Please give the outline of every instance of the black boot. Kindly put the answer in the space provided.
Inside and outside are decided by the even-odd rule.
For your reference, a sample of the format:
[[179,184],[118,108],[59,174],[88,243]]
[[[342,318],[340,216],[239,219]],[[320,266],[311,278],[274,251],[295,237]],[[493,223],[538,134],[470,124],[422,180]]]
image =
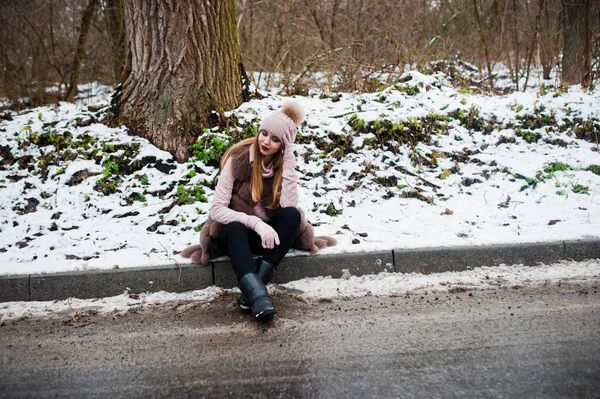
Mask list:
[[[261,257],[256,259],[255,265],[255,269],[257,272],[257,274],[264,284],[267,285],[271,280],[277,269],[272,264],[265,260]],[[250,307],[243,293],[238,300],[238,305],[243,309],[247,311]]]
[[269,283],[272,279],[277,269],[276,267],[266,260],[262,258],[258,258],[256,262],[256,266],[257,274],[261,279],[265,285]]
[[266,320],[272,317],[275,312],[273,300],[268,294],[266,287],[257,274],[253,273],[245,274],[239,282],[239,288],[250,306],[252,312],[257,319]]

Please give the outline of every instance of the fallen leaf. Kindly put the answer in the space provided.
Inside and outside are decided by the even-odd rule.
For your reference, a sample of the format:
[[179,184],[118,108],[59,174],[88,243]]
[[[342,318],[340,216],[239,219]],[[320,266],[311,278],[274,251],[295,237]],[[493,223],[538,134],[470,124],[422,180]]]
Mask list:
[[450,177],[451,172],[450,170],[445,170],[439,175],[439,179],[441,180],[445,180],[449,175]]

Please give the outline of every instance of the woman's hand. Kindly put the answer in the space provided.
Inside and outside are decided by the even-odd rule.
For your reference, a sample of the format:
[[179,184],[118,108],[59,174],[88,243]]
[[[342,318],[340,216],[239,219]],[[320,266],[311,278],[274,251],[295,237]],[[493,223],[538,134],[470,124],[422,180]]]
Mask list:
[[293,147],[296,139],[297,131],[296,129],[288,129],[282,137],[282,143],[284,147],[284,153],[293,153]]
[[261,220],[256,226],[255,229],[256,232],[261,238],[263,248],[268,249],[272,249],[275,245],[279,245],[280,243],[279,237],[277,233],[271,226]]
[[283,168],[282,177],[283,175],[282,190],[280,200],[280,207],[296,207],[298,203],[298,189],[296,169],[296,158],[294,154],[293,147],[296,137],[296,129],[290,129],[282,136],[282,143],[284,144],[283,157]]

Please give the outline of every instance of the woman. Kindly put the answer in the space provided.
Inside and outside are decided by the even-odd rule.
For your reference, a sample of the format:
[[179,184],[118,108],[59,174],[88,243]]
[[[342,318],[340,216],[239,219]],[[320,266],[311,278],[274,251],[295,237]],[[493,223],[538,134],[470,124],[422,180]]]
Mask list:
[[[221,163],[221,172],[209,216],[200,233],[200,244],[186,248],[180,255],[190,258],[196,263],[206,264],[212,257],[225,254],[229,256],[242,294],[238,302],[242,308],[251,310],[255,317],[262,320],[270,319],[275,313],[274,303],[266,288],[266,284],[271,280],[280,262],[291,247],[311,251],[314,255],[320,248],[337,243],[332,237],[315,237],[313,229],[298,209],[298,188],[296,170],[296,161],[293,148],[297,132],[296,126],[304,120],[304,110],[295,102],[289,101],[284,103],[282,109],[271,114],[261,124],[257,136],[241,141],[226,152]],[[253,254],[263,255],[254,262]]]

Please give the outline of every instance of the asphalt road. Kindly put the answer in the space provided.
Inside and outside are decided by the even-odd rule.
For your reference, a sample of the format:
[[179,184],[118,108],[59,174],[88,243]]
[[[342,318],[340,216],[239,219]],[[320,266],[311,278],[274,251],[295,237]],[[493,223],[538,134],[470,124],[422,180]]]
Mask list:
[[327,301],[308,301],[291,292],[281,292],[276,297],[279,313],[270,324],[259,324],[235,307],[235,296],[227,295],[209,303],[189,302],[130,312],[123,316],[99,316],[91,309],[53,319],[4,322],[0,328],[0,397],[112,397],[135,398],[164,397],[239,397],[352,398],[383,397],[452,398],[456,397],[585,398],[600,397],[600,308],[599,281],[582,284],[437,294],[433,293],[389,298],[368,297]]

